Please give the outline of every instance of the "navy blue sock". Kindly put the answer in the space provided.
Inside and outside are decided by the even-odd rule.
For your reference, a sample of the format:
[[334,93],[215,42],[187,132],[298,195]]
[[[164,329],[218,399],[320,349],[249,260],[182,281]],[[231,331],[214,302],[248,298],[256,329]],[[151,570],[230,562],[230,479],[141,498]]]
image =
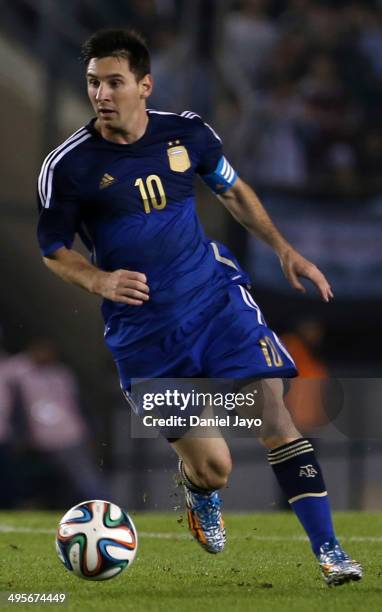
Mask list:
[[279,483],[297,517],[308,535],[313,551],[317,555],[322,544],[335,538],[327,492],[320,467],[315,456],[314,449],[309,441],[302,438],[268,452],[268,459]]

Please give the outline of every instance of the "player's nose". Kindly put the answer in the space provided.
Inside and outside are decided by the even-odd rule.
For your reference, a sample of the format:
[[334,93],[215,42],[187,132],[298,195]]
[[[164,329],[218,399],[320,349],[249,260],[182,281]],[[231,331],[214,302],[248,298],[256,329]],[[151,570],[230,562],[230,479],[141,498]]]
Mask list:
[[97,101],[102,101],[108,99],[108,89],[106,85],[101,83],[97,89],[96,98]]

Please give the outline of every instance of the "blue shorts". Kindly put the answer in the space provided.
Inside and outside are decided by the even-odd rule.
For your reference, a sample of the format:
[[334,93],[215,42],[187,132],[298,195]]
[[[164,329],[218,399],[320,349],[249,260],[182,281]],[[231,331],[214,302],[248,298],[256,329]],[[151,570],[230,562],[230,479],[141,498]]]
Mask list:
[[129,390],[132,378],[204,378],[227,379],[273,378],[293,377],[297,375],[296,367],[291,357],[277,336],[267,325],[260,310],[249,291],[243,285],[230,285],[223,297],[185,321],[158,340],[116,362],[123,390]]

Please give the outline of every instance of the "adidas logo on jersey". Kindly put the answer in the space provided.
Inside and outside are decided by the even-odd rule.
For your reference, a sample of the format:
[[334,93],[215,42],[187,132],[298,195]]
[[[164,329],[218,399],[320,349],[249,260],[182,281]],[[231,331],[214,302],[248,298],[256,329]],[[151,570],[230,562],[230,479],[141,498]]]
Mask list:
[[99,184],[99,189],[103,189],[110,186],[116,182],[116,180],[114,177],[107,173],[105,173],[102,178]]

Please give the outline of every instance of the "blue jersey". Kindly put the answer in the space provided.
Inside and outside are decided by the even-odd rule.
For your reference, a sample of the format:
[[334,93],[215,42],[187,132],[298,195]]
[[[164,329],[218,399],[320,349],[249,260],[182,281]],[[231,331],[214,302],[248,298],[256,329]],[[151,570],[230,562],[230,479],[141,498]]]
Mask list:
[[48,256],[62,246],[71,248],[77,233],[92,251],[98,268],[107,271],[125,269],[145,273],[150,290],[150,300],[140,306],[131,306],[104,299],[102,307],[105,324],[105,339],[115,358],[120,359],[146,341],[162,335],[215,300],[233,283],[248,284],[249,279],[226,248],[206,237],[196,214],[194,184],[195,175],[199,174],[216,193],[223,193],[234,184],[237,176],[222,152],[222,144],[217,134],[194,113],[186,112],[181,115],[148,110],[148,126],[143,136],[132,144],[118,144],[104,139],[94,127],[94,120],[76,132],[45,159],[39,178],[38,191],[40,210],[38,234],[42,254]]

